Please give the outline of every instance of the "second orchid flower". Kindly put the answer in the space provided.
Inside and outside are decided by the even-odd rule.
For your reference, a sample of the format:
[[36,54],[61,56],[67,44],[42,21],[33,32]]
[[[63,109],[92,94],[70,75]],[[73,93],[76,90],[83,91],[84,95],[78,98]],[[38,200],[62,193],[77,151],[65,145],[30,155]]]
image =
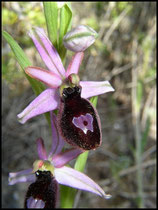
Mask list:
[[[67,186],[91,192],[96,194],[104,198],[108,199],[111,197],[108,193],[107,195],[102,188],[86,175],[72,168],[64,165],[70,161],[75,158],[85,150],[75,149],[76,148],[69,149],[63,152],[62,151],[64,144],[63,140],[58,133],[56,129],[56,123],[57,125],[56,117],[52,112],[51,114],[52,140],[52,147],[50,152],[47,156],[44,143],[42,138],[37,139],[37,148],[39,159],[35,161],[32,168],[17,172],[11,173],[9,175],[9,185],[13,185],[17,183],[24,182],[28,182],[33,183],[29,187],[26,194],[25,203],[26,208],[46,208],[56,207],[58,196],[58,184],[67,185]],[[46,196],[48,193],[48,199]],[[52,195],[52,197],[49,196]]]

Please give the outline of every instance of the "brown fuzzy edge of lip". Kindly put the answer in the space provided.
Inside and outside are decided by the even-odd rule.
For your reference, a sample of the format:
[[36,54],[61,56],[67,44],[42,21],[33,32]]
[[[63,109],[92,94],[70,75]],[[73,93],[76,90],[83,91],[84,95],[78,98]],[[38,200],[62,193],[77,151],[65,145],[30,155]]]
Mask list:
[[65,104],[61,101],[63,100],[60,101],[59,110],[57,116],[57,129],[60,135],[63,137],[64,141],[65,141],[72,146],[82,149],[83,148],[81,148],[77,145],[74,143],[74,144],[69,142],[69,140],[68,139],[64,137],[60,124],[60,119],[63,111],[64,105]]

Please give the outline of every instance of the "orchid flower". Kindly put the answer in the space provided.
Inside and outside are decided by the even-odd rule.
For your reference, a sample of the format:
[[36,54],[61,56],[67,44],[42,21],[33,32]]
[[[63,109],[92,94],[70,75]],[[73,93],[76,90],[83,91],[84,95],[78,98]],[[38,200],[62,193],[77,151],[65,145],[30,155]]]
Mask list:
[[[71,61],[66,71],[64,68],[61,60],[59,54],[46,35],[43,29],[36,27],[35,30],[36,34],[32,31],[29,32],[29,35],[32,39],[41,57],[48,69],[47,70],[39,67],[32,66],[28,66],[25,71],[28,75],[42,82],[49,87],[45,90],[32,101],[21,113],[17,115],[19,120],[22,124],[31,118],[36,116],[53,110],[58,109],[60,100],[59,88],[63,85],[65,80],[73,74],[78,74],[78,71],[83,58],[84,54],[83,52],[78,52],[73,56]],[[80,81],[79,84],[82,88],[81,97],[83,98],[87,98],[108,92],[113,91],[114,90],[108,81]]]
[[[46,172],[51,172],[54,180],[59,184],[66,185],[70,187],[91,192],[96,194],[104,198],[109,199],[111,196],[105,193],[103,189],[85,174],[65,165],[70,161],[75,158],[85,150],[72,148],[67,150],[63,152],[62,151],[64,144],[64,140],[58,134],[56,127],[57,123],[56,117],[51,111],[51,116],[52,140],[52,147],[50,153],[47,155],[45,148],[43,139],[41,138],[37,139],[37,148],[39,159],[34,162],[33,167],[22,171],[9,173],[9,185],[13,185],[17,183],[24,182],[28,182],[35,183],[36,177],[35,172],[39,172],[38,170]],[[26,204],[28,208],[44,208],[45,204],[43,200],[35,198],[31,196]]]

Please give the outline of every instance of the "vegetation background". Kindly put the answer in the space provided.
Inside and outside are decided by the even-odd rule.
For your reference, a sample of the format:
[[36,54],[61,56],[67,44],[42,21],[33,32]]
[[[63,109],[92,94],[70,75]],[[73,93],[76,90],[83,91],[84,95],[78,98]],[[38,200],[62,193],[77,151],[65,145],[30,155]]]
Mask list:
[[[75,202],[74,207],[82,207],[93,208],[97,207],[108,208],[133,208],[135,207],[156,208],[156,20],[156,2],[148,2],[72,2],[73,18],[72,26],[75,27],[80,24],[85,24],[95,29],[100,34],[94,45],[85,51],[85,56],[79,72],[81,80],[98,81],[109,80],[112,85],[115,89],[115,92],[99,95],[97,108],[101,119],[103,136],[103,141],[102,146],[95,151],[90,151],[86,168],[85,173],[98,183],[104,190],[112,195],[111,200],[105,200],[91,193],[78,191]],[[46,146],[49,150],[51,140],[51,136],[48,132],[48,126],[44,116],[40,116],[32,119],[22,126],[18,121],[16,115],[22,111],[35,97],[31,88],[8,45],[5,40],[2,40],[2,208],[18,208],[23,207],[24,197],[29,184],[19,184],[11,186],[8,185],[8,173],[25,169],[31,167],[33,162],[37,157],[35,140],[41,136],[45,139]],[[45,67],[40,58],[30,38],[28,37],[27,32],[32,26],[38,26],[46,29],[42,3],[38,2],[2,2],[2,23],[3,29],[10,33],[19,44],[31,60],[34,65]],[[67,66],[73,53],[68,52],[65,66]]]

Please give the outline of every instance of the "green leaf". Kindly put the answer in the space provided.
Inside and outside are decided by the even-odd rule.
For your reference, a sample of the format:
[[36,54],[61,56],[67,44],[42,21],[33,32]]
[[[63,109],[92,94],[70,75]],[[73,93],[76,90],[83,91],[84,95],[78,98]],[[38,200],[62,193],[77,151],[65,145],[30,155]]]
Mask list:
[[66,54],[66,49],[63,44],[63,38],[65,34],[66,34],[69,29],[70,31],[71,25],[72,15],[72,11],[70,7],[70,4],[66,3],[61,9],[60,7],[60,19],[59,34],[59,40],[58,51],[62,60],[63,60]]
[[15,55],[18,62],[23,69],[26,67],[31,65],[31,63],[24,53],[22,49],[21,48],[11,36],[12,35],[10,35],[5,31],[2,32],[3,36],[10,46]]
[[57,34],[58,26],[58,9],[57,2],[43,2],[45,18],[46,20],[47,27],[49,38],[53,44],[56,49],[57,47],[57,36],[58,32]]
[[[31,64],[31,63],[21,48],[13,38],[5,31],[2,32],[3,36],[10,46],[19,64],[23,70],[27,67],[32,65]],[[28,76],[25,72],[24,70],[25,75],[29,81],[36,95],[37,95],[42,92],[45,88],[43,84]]]
[[[5,31],[2,32],[3,36],[10,46],[19,64],[23,70],[25,70],[25,69],[26,67],[31,66],[31,63],[21,48],[13,38]],[[45,91],[45,87],[41,82],[37,81],[34,79],[28,76],[25,72],[25,71],[24,72],[24,73],[26,77],[30,83],[32,87],[32,88],[36,95],[39,95],[44,89]],[[49,125],[50,123],[50,117],[49,113],[47,113],[45,115],[47,120],[48,120]]]

